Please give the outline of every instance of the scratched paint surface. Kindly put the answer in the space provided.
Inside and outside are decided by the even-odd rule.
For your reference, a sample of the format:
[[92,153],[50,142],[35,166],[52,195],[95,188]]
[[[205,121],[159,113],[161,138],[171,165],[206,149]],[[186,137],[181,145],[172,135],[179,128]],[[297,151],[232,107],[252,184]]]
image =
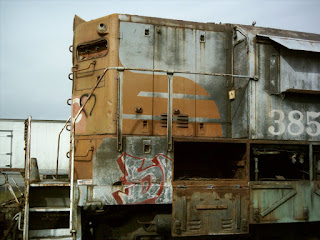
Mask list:
[[[90,99],[82,111],[79,115],[76,121],[76,133],[81,133],[85,132],[86,128],[86,126],[87,118],[92,116],[94,108],[95,108],[97,96],[94,94],[93,93]],[[88,98],[89,94],[87,93],[84,94],[80,96],[75,96],[73,99],[73,118],[75,118],[78,112],[83,105],[84,105]]]
[[[80,133],[85,132],[86,122],[87,117],[84,112],[81,112],[76,120],[75,128],[77,133]],[[73,99],[73,118],[76,117],[77,114],[81,107],[81,101],[80,103],[81,96],[75,96]]]
[[167,160],[172,160],[163,154],[158,154],[152,159],[148,159],[136,157],[125,153],[118,158],[117,162],[119,167],[123,174],[120,180],[123,186],[123,191],[119,190],[112,193],[114,198],[118,204],[155,204],[158,198],[163,194],[164,190],[164,186],[166,178],[166,170],[170,165]]

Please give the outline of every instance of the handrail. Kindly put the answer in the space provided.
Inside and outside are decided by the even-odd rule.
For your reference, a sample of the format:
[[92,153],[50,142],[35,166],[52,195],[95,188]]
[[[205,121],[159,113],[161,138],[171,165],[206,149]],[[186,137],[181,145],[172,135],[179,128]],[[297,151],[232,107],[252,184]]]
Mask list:
[[98,79],[96,84],[95,87],[94,87],[86,100],[83,105],[82,105],[74,118],[72,118],[71,125],[71,154],[70,159],[71,163],[70,170],[70,217],[69,221],[70,233],[75,234],[75,230],[73,224],[74,207],[73,203],[74,195],[74,159],[75,139],[75,124],[77,119],[90,99],[96,89],[106,73],[110,68],[105,68],[105,69]]
[[138,68],[124,67],[110,67],[107,69],[111,70],[113,69],[121,71],[127,70],[136,71],[145,71],[162,73],[166,73],[177,74],[177,73],[182,74],[195,74],[213,76],[221,76],[230,77],[245,78],[249,78],[255,80],[257,80],[256,76],[242,75],[237,75],[226,73],[220,73],[202,72],[198,72],[179,70],[173,70],[155,69]]
[[71,117],[71,115],[65,123],[58,136],[58,140],[57,151],[57,155],[56,170],[56,180],[58,177],[58,166],[59,158],[59,154],[60,140],[61,134],[66,127],[69,122],[70,122]]

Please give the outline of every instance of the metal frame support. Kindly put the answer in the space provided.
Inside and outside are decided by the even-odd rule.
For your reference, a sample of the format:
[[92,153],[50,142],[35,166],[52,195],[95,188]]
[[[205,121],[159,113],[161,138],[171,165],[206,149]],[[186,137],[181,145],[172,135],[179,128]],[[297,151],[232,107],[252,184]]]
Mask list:
[[311,144],[309,144],[309,180],[312,181],[313,181],[314,166],[313,157],[313,145]]
[[118,107],[118,127],[117,134],[118,150],[120,153],[123,149],[123,145],[122,130],[123,123],[122,119],[123,109],[122,103],[123,105],[123,78],[124,68],[118,68]]
[[29,231],[29,197],[30,177],[30,165],[31,159],[30,159],[31,139],[31,121],[32,117],[30,115],[28,118],[27,136],[26,151],[25,176],[25,207],[24,212],[25,210],[24,217],[23,236],[23,240],[28,240],[29,238],[28,229]]
[[256,157],[254,157],[255,164],[255,168],[254,173],[255,171],[255,181],[258,181],[258,176],[259,172],[258,165],[258,158]]
[[167,149],[169,152],[172,151],[172,104],[173,86],[173,76],[174,72],[167,71],[168,83],[168,100],[167,119]]

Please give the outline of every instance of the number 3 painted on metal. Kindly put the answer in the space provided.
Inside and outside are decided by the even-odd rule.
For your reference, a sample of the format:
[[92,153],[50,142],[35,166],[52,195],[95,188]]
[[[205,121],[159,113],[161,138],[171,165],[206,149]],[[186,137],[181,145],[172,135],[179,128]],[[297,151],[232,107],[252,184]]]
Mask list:
[[279,124],[278,131],[275,131],[275,127],[274,126],[270,126],[268,129],[269,132],[274,135],[280,135],[284,133],[285,131],[285,124],[283,123],[284,117],[284,113],[280,110],[271,110],[269,113],[269,117],[273,118],[274,116],[275,118],[275,113],[278,113],[279,115],[279,119],[274,121],[277,124]]

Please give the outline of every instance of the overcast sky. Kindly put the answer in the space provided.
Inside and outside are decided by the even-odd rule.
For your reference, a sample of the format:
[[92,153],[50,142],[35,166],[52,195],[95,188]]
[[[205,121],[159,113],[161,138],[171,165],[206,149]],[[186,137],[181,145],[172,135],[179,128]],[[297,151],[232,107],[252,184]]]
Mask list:
[[66,103],[67,99],[71,97],[71,82],[67,77],[70,72],[72,64],[71,53],[67,50],[72,43],[72,34],[73,18],[75,14],[86,20],[90,20],[114,13],[123,13],[156,17],[203,22],[234,23],[251,25],[253,21],[257,22],[256,26],[277,28],[307,32],[320,33],[320,0],[208,0],[155,0],[120,0],[114,1],[106,0],[76,1],[66,0],[62,1],[30,0],[0,0],[0,118],[27,118],[28,115],[32,115],[33,119],[67,119],[70,114],[70,108]]

